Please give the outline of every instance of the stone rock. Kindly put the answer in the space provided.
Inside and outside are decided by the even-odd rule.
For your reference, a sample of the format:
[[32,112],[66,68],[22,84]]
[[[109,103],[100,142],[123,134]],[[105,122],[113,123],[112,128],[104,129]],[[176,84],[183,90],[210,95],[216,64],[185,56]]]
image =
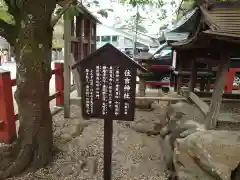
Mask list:
[[154,116],[150,116],[147,118],[139,117],[139,120],[134,121],[131,125],[131,128],[137,132],[142,133],[146,133],[154,131],[154,127],[157,122],[156,123],[156,119],[158,122],[158,118],[157,120]]
[[66,176],[69,175],[73,174],[74,170],[73,172],[74,168],[74,164],[71,162],[66,162],[62,164],[59,169],[62,175]]
[[88,169],[89,175],[91,175],[92,176],[96,174],[97,168],[97,161],[95,157],[88,157],[86,161],[87,171]]
[[179,179],[182,180],[231,180],[231,174],[238,166],[240,162],[240,132],[220,131],[206,131],[204,132],[198,132],[194,133],[183,139],[177,139],[175,144],[174,157],[174,162],[176,173]]
[[146,123],[148,122],[144,123],[136,123],[131,126],[131,128],[135,130],[136,132],[143,133],[147,133],[153,131],[154,127],[154,125],[150,123]]
[[60,138],[62,139],[60,139],[61,143],[63,143],[64,144],[70,141],[71,139],[72,141],[72,136],[69,134],[62,134]]
[[136,99],[135,102],[136,108],[143,110],[149,110],[147,111],[152,110],[152,103],[155,101],[151,100],[142,100]]
[[67,141],[72,140],[70,139],[75,138],[81,135],[85,127],[86,127],[92,123],[94,122],[92,121],[80,121],[82,122],[75,123],[74,122],[72,126],[70,126],[64,130],[63,139],[67,139]]
[[71,129],[69,133],[70,133],[73,138],[77,137],[77,136],[81,135],[84,129],[84,128],[81,124],[78,124],[74,125]]
[[175,104],[171,104],[166,110],[167,110],[168,118],[169,116],[170,120],[178,119],[187,119],[196,121],[201,123],[204,122],[205,118],[203,114],[201,112],[197,107],[191,105],[191,104],[185,102],[181,102],[181,101]]

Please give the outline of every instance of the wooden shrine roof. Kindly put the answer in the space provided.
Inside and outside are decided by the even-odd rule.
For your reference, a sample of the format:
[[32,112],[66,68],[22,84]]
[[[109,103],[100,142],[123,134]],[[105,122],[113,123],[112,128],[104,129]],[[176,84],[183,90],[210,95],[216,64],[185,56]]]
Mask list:
[[220,3],[216,3],[214,7],[209,10],[204,9],[206,8],[201,7],[201,10],[203,14],[205,19],[205,23],[209,26],[210,29],[203,32],[206,33],[221,36],[232,37],[239,38],[240,41],[240,2],[222,2]]
[[[87,9],[84,5],[80,4],[78,6],[81,11],[80,10],[80,14],[84,15],[85,17],[90,19],[94,21],[96,23],[100,23],[101,25],[101,22]],[[63,7],[67,4],[72,3],[72,0],[60,0],[58,3],[59,6]]]
[[82,13],[87,17],[93,20],[97,23],[101,24],[101,22],[97,19],[98,18],[94,16],[86,7],[82,5],[81,7],[80,5],[81,10],[85,13]]
[[[234,1],[236,2],[219,2],[215,3],[212,7],[208,9],[204,6],[199,6],[199,10],[200,12],[201,18],[198,19],[199,28],[196,30],[195,34],[190,37],[186,40],[178,42],[174,42],[170,45],[174,47],[185,48],[198,47],[199,44],[204,41],[206,42],[210,39],[217,39],[232,43],[240,43],[240,2]],[[209,36],[204,36],[207,35]]]

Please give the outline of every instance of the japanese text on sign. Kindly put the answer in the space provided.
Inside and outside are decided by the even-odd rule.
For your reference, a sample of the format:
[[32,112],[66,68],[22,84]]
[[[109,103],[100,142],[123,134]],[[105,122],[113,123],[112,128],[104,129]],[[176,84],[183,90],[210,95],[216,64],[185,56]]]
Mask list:
[[92,68],[90,71],[90,69],[86,69],[85,72],[85,77],[87,84],[86,83],[85,94],[86,99],[85,103],[86,113],[88,114],[92,114],[93,112],[93,72]]
[[131,91],[130,83],[131,79],[129,78],[131,78],[131,74],[130,69],[129,71],[128,69],[124,71],[124,101],[125,99],[124,106],[124,114],[127,115],[128,113],[129,107],[129,103],[130,102],[126,101],[130,99],[130,89]]
[[120,71],[118,66],[115,70],[115,89],[114,100],[115,98],[114,105],[114,112],[115,116],[119,115],[120,113],[120,94],[121,96],[120,91]]
[[103,66],[102,69],[102,74],[103,72],[102,79],[102,115],[106,115],[107,113],[107,109],[108,109],[107,107],[108,103],[107,105],[108,99],[108,94],[107,96],[108,92],[107,93],[108,89],[107,76],[108,68],[105,66]]
[[97,65],[99,66],[96,66],[96,81],[95,82],[96,86],[96,90],[94,91],[96,91],[95,96],[97,99],[100,99],[100,87],[101,79],[100,78],[101,66]]
[[130,69],[126,68],[121,68],[117,66],[107,65],[102,64],[102,65],[98,64],[92,68],[88,68],[84,70],[85,82],[84,97],[85,105],[84,103],[86,115],[91,116],[100,117],[104,117],[110,115],[114,118],[118,119],[123,116],[127,117],[129,114],[131,117],[132,111],[130,111],[132,104],[132,92],[136,91],[131,89],[132,84],[134,78]]

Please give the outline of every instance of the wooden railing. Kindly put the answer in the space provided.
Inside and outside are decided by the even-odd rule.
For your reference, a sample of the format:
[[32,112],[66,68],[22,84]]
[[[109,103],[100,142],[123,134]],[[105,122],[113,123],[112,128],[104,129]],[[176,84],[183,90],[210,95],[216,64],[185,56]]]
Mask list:
[[[10,71],[5,71],[7,70],[0,69],[0,142],[7,143],[11,143],[14,141],[17,136],[16,128],[16,124],[15,121],[18,120],[18,114],[15,114],[14,109],[14,105],[12,87],[17,85],[16,84],[16,79],[11,79],[11,76]],[[56,92],[50,96],[49,97],[49,101],[56,99],[56,106],[63,106],[64,102],[63,92],[64,88],[63,64],[63,63],[54,63],[54,68],[51,73],[55,75],[55,86]]]

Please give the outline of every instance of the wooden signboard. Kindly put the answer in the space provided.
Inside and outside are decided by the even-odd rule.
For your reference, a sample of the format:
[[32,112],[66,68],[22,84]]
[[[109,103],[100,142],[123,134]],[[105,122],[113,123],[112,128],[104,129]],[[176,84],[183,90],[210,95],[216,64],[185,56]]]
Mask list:
[[104,180],[111,180],[111,166],[112,144],[112,133],[113,129],[112,124],[113,120],[133,121],[135,114],[135,102],[136,82],[137,68],[143,71],[147,71],[141,66],[110,44],[105,45],[84,59],[76,63],[72,68],[78,68],[78,72],[80,73],[81,82],[82,108],[82,114],[85,119],[96,118],[104,119]]

